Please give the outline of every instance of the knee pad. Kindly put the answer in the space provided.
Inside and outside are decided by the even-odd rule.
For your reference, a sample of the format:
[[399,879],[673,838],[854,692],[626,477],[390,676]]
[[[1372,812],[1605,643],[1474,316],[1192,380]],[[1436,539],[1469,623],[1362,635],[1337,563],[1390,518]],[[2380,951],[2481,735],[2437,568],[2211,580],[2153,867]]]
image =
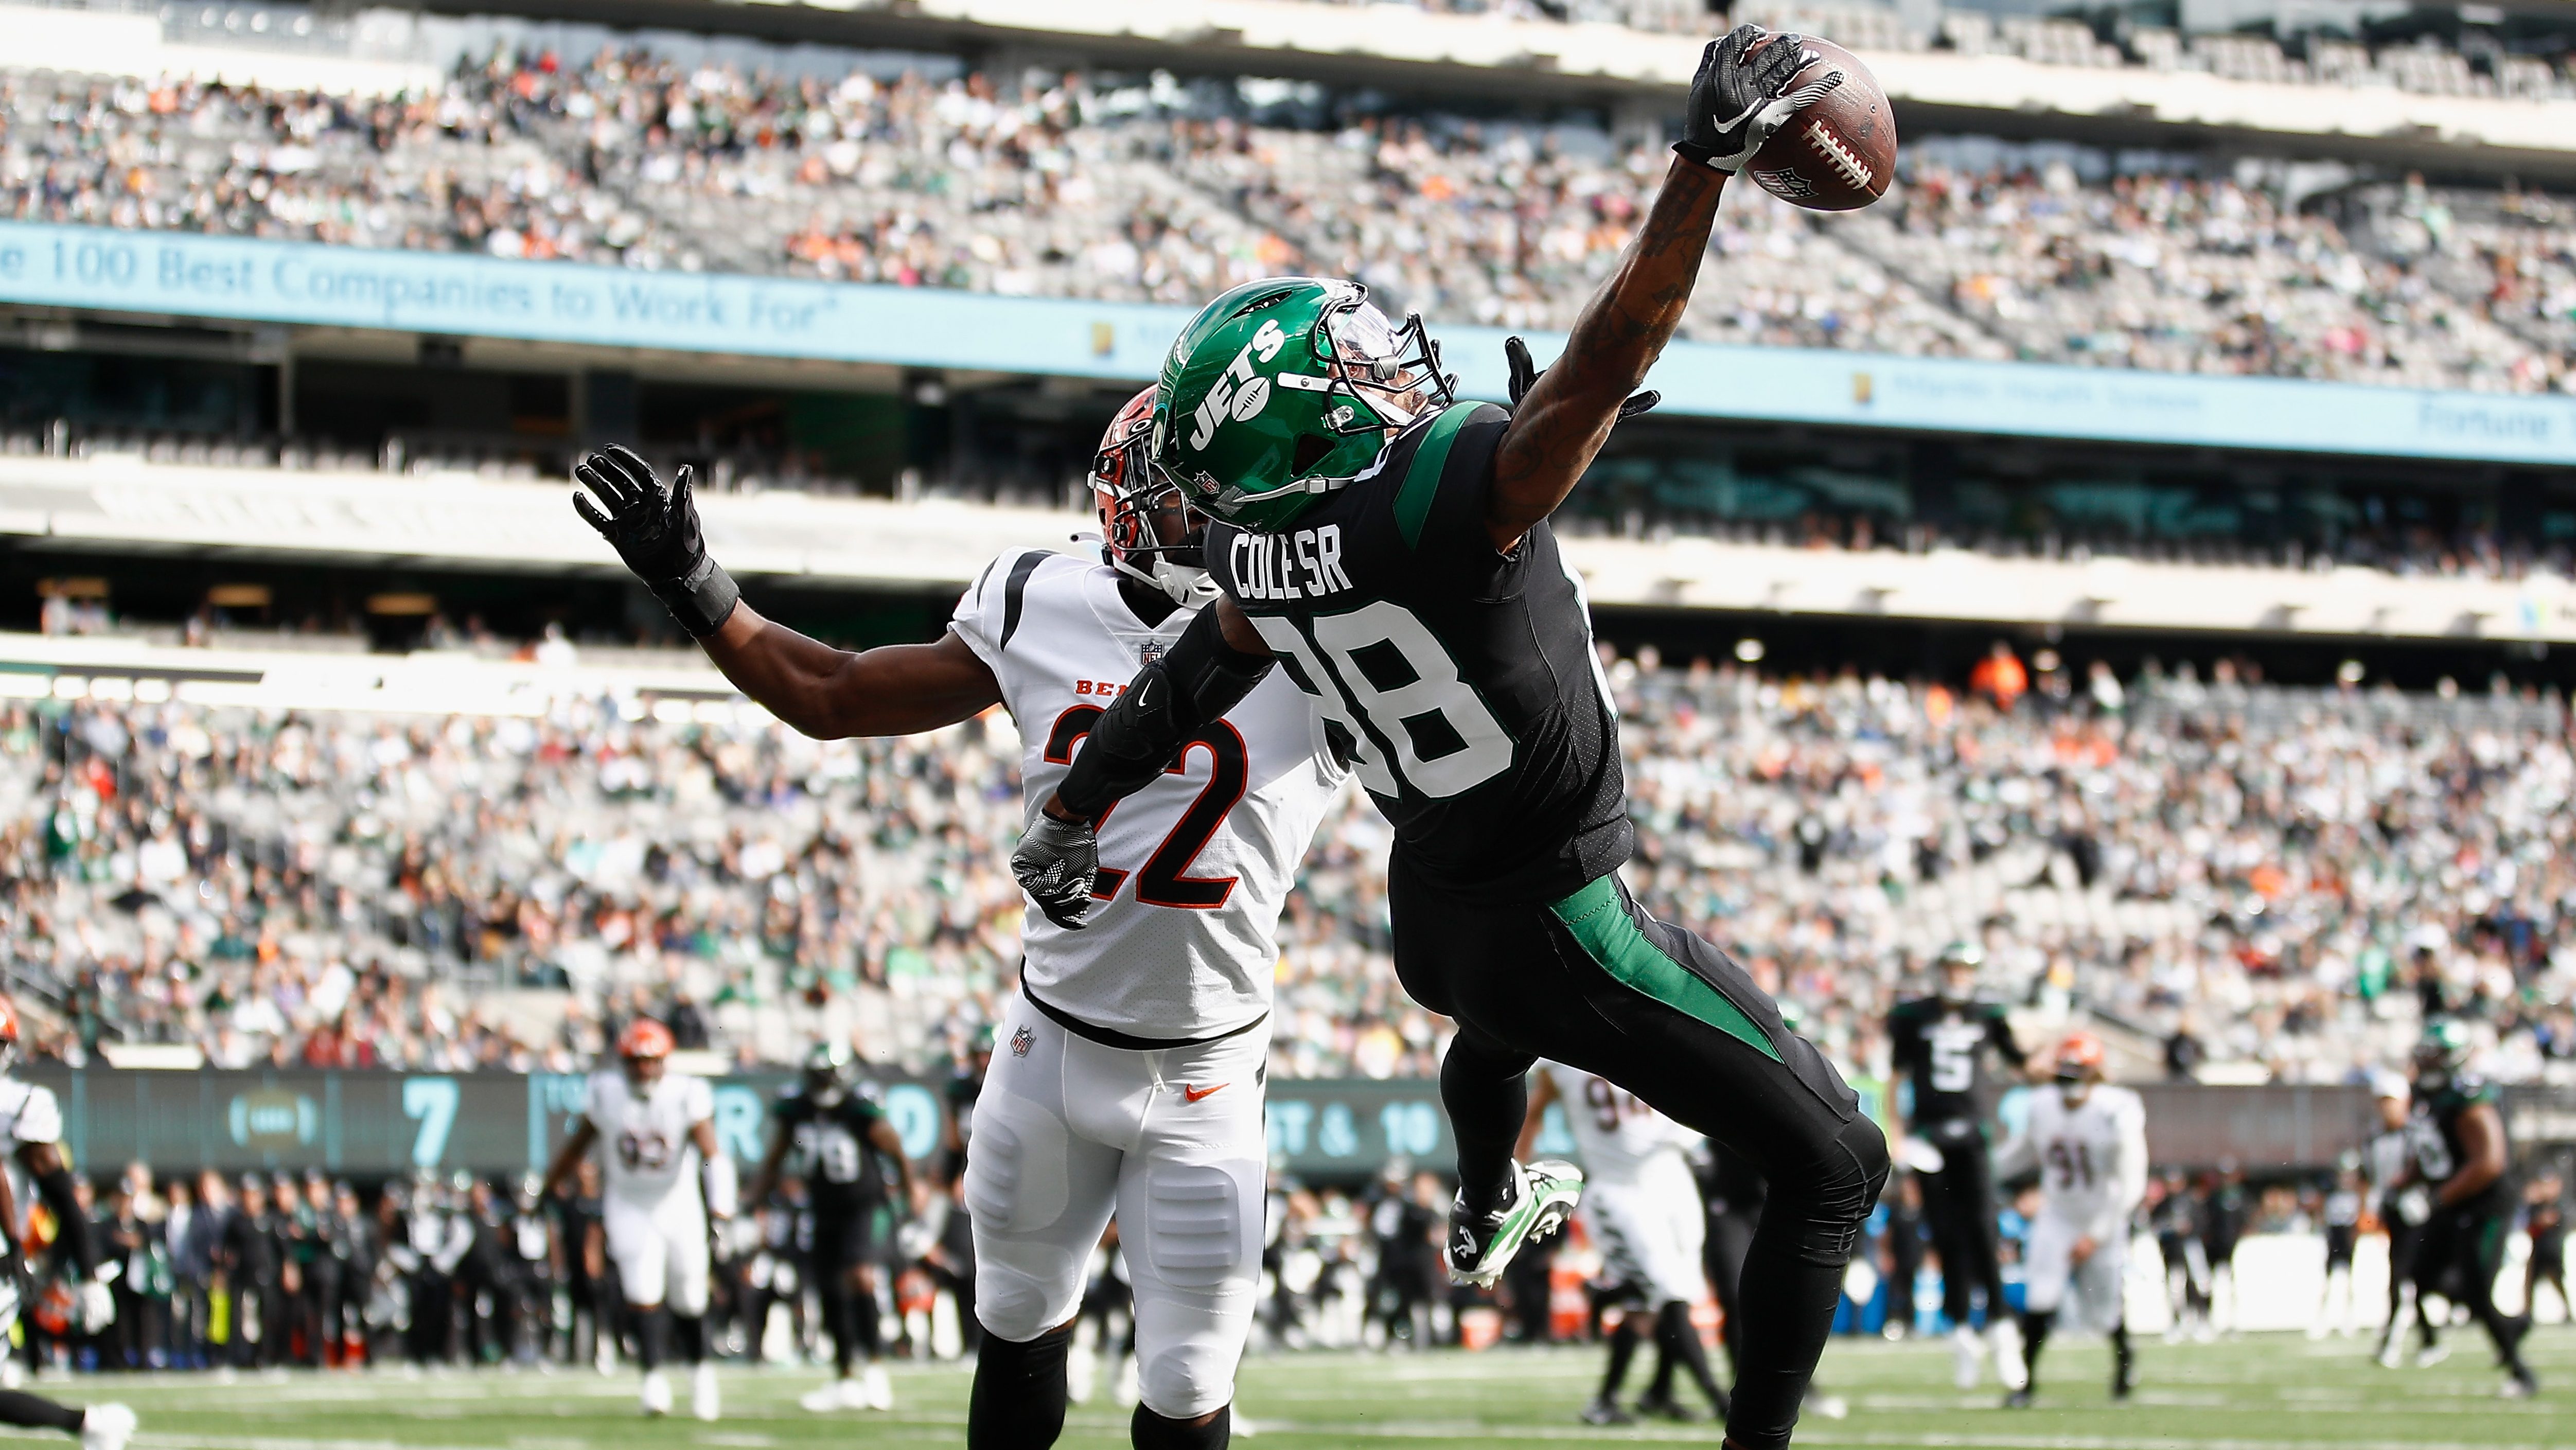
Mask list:
[[1795,1254],[1806,1263],[1840,1267],[1852,1257],[1861,1228],[1873,1210],[1893,1167],[1883,1131],[1865,1116],[1856,1116],[1837,1131],[1829,1149],[1803,1182],[1784,1174],[1771,1182],[1771,1197],[1763,1215],[1766,1230],[1775,1214],[1791,1213]]

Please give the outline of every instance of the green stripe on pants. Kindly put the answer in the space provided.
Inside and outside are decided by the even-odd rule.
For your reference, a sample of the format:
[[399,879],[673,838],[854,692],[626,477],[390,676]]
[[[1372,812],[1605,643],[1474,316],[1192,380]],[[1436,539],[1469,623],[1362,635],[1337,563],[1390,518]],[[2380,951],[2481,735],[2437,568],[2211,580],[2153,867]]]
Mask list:
[[1758,1026],[1724,994],[1664,952],[1642,933],[1624,904],[1614,876],[1602,876],[1549,907],[1594,962],[1623,984],[1755,1048],[1776,1062],[1782,1055]]

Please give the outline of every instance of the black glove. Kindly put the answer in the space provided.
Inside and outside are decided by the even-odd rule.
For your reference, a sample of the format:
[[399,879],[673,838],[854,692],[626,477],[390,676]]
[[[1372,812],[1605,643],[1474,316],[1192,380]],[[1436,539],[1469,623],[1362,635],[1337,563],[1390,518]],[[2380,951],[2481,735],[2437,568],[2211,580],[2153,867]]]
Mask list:
[[1081,929],[1098,869],[1097,839],[1089,822],[1061,820],[1041,810],[1010,857],[1013,874],[1049,920],[1066,929]]
[[578,490],[572,498],[577,512],[615,548],[624,562],[665,605],[678,623],[696,639],[714,634],[731,615],[741,593],[730,576],[709,556],[693,496],[693,470],[683,465],[667,492],[644,461],[623,446],[585,455],[574,467],[572,477],[607,507],[605,514]]
[[[1519,336],[1506,338],[1505,348],[1507,361],[1509,405],[1515,412],[1523,398],[1545,370],[1534,367],[1528,348]],[[1620,404],[1617,419],[1623,421],[1648,412],[1660,402],[1660,392],[1649,389],[1632,394]]]
[[1781,33],[1748,58],[1747,51],[1771,33],[1748,23],[1707,46],[1690,90],[1681,140],[1673,148],[1684,157],[1731,175],[1741,170],[1768,139],[1795,114],[1836,89],[1845,78],[1840,70],[1790,90],[1794,77],[1819,58],[1797,33]]

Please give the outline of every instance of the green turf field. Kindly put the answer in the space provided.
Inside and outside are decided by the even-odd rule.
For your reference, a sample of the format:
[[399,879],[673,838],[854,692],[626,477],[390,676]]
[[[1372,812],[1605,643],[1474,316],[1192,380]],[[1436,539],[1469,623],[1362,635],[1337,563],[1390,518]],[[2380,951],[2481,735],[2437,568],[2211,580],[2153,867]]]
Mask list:
[[[2359,1344],[2270,1335],[2203,1346],[2145,1345],[2140,1393],[2117,1408],[2106,1397],[2107,1351],[2098,1343],[2052,1347],[2041,1409],[2005,1413],[1992,1393],[1951,1390],[1946,1345],[1841,1341],[1827,1358],[1825,1379],[1851,1402],[1846,1420],[1808,1419],[1798,1443],[1812,1446],[2112,1450],[2492,1450],[2576,1446],[2576,1330],[2539,1330],[2531,1354],[2545,1387],[2538,1401],[2498,1402],[2481,1334],[2458,1331],[2452,1360],[2429,1370],[2379,1371]],[[74,1402],[113,1389],[142,1413],[141,1446],[223,1450],[640,1450],[661,1446],[746,1450],[853,1445],[960,1445],[968,1380],[963,1369],[896,1370],[900,1409],[892,1415],[808,1415],[794,1397],[820,1380],[814,1371],[728,1371],[726,1420],[710,1426],[682,1416],[648,1424],[634,1413],[631,1379],[583,1372],[249,1377],[224,1385],[196,1375],[47,1381],[30,1387]],[[1375,1445],[1489,1447],[1715,1439],[1707,1425],[1593,1431],[1574,1418],[1599,1364],[1595,1350],[1561,1350],[1380,1356],[1337,1353],[1258,1357],[1247,1365],[1239,1404],[1263,1450]],[[1098,1401],[1075,1409],[1064,1445],[1098,1450],[1127,1445],[1125,1413]]]

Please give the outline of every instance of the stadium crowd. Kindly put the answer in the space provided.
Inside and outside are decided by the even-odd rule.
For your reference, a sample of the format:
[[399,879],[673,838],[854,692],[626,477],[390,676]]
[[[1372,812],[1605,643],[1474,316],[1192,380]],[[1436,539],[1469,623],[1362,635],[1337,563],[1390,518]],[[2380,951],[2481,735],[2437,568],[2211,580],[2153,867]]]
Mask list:
[[[1,928],[13,989],[53,1025],[40,1050],[76,1061],[116,1042],[192,1044],[212,1063],[571,1070],[635,1011],[672,1014],[684,1040],[742,1061],[783,1060],[829,1011],[879,1060],[927,1068],[1008,993],[1022,901],[1002,863],[1020,823],[1016,735],[1000,715],[924,739],[813,743],[744,708],[667,724],[633,702],[567,701],[545,718],[384,719],[85,700],[10,707],[1,726]],[[2176,1055],[2291,1081],[2344,1081],[2399,1052],[2435,1003],[2480,1022],[2488,1070],[2516,1082],[2576,1055],[2576,870],[2565,847],[2576,768],[2556,701],[2263,691],[2185,670],[2133,680],[2006,652],[1979,669],[1977,691],[1859,679],[1775,680],[1728,668],[1617,664],[1643,848],[1633,878],[1657,911],[1730,945],[1843,1063],[1884,1078],[1883,1010],[1944,941],[1983,938],[2001,991],[2048,1011],[2090,1008]],[[1388,963],[1382,820],[1353,792],[1330,815],[1283,925],[1274,1067],[1288,1077],[1423,1075],[1435,1065],[1444,1026],[1402,997]],[[495,1012],[485,988],[570,987],[562,1020]]]
[[[368,100],[153,79],[0,71],[0,213],[25,219],[213,232],[656,268],[723,270],[1049,295],[1192,303],[1240,279],[1300,269],[1357,275],[1439,321],[1558,327],[1612,263],[1665,160],[1660,144],[1591,129],[1382,112],[1285,88],[1086,76],[750,73],[627,47],[578,61],[550,52],[496,52],[426,93]],[[1831,217],[1751,194],[1726,208],[1690,334],[1704,340],[2528,392],[2561,388],[2576,267],[2561,203],[2547,197],[2380,183],[2293,194],[2288,172],[2212,172],[2187,159],[2111,158],[2075,149],[1912,144],[1889,204]]]

